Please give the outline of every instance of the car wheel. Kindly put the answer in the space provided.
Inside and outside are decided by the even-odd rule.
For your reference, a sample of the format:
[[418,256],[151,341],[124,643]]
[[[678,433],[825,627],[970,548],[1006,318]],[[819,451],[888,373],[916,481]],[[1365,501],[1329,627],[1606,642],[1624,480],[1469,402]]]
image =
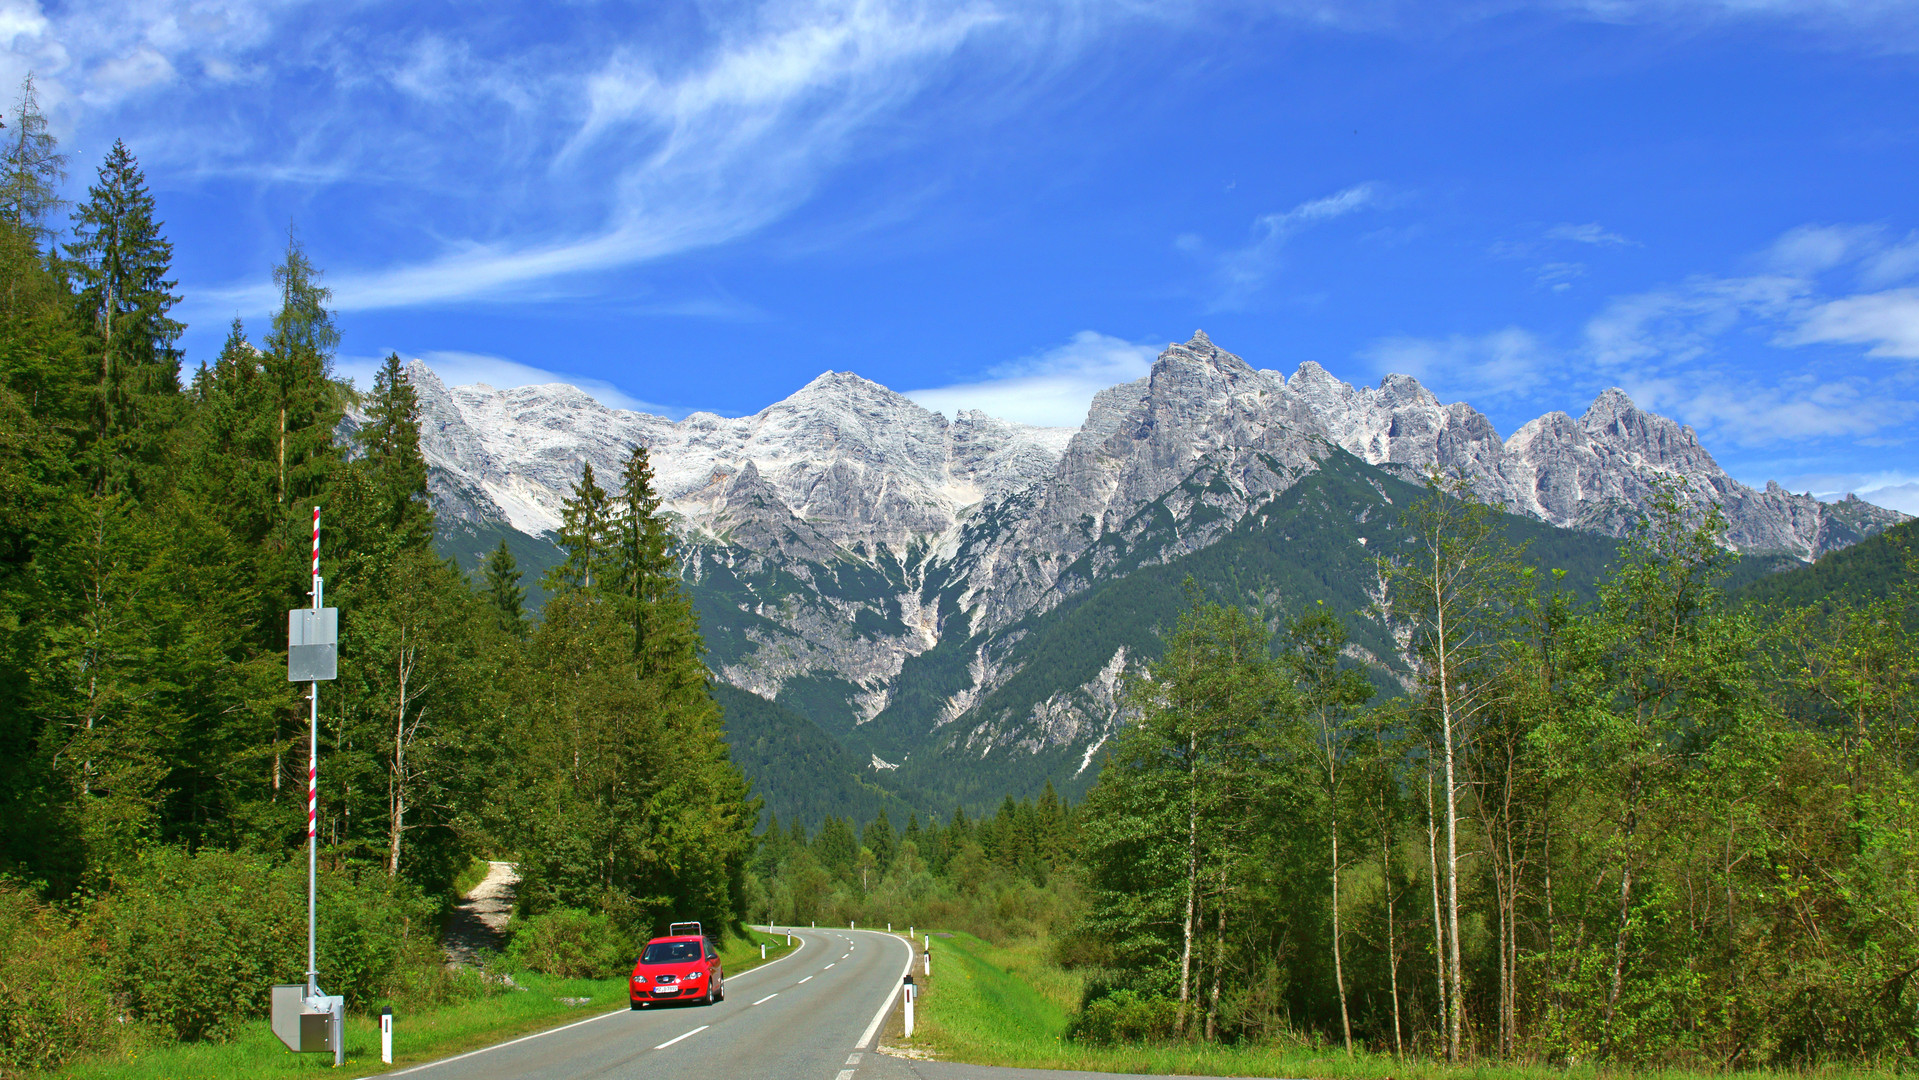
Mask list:
[[725,1000],[723,980],[715,983],[716,996],[716,1000],[721,1001]]
[[716,1001],[715,988],[713,982],[709,981],[701,1004],[708,1007]]

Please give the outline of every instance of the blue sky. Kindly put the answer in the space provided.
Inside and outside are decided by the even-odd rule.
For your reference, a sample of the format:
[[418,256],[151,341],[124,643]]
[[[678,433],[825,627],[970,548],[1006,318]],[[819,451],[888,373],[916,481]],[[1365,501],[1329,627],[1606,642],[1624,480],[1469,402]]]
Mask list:
[[945,409],[974,405],[1030,422],[1074,423],[1094,389],[1142,374],[1157,348],[1200,327],[1256,365],[1289,371],[1309,359],[1356,383],[1400,370],[1487,412],[1502,433],[1551,408],[1577,413],[1606,385],[1693,426],[1735,477],[1919,506],[1919,5],[1835,0],[1368,2],[735,2],[612,4],[96,2],[74,6],[0,0],[0,78],[35,73],[81,192],[107,146],[123,137],[145,167],[176,246],[190,363],[212,356],[233,316],[264,324],[270,271],[291,222],[336,292],[347,372],[390,350],[426,359],[456,381],[578,381],[610,401],[666,411],[754,412],[826,369],[855,371]]

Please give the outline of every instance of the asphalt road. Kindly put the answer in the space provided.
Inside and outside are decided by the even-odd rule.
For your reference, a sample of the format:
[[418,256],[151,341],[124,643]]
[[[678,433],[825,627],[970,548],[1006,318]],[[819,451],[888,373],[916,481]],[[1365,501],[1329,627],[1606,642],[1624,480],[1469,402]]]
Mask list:
[[483,1076],[493,1080],[573,1080],[700,1076],[758,1080],[858,1080],[910,1074],[872,1071],[883,1062],[870,1051],[885,1011],[900,1008],[894,996],[910,961],[910,948],[902,938],[890,934],[849,930],[794,930],[800,946],[783,959],[725,978],[725,1000],[710,1006],[688,1004],[609,1013],[491,1048],[387,1074],[429,1080]]
[[[572,1080],[710,1077],[731,1080],[1098,1080],[1109,1074],[1021,1070],[902,1059],[873,1052],[885,1021],[900,1010],[896,995],[912,955],[902,937],[877,932],[831,929],[793,930],[801,946],[783,959],[725,978],[725,1000],[710,1006],[690,1004],[611,1012],[500,1045],[387,1074],[425,1080]],[[1112,1080],[1153,1080],[1135,1076]]]

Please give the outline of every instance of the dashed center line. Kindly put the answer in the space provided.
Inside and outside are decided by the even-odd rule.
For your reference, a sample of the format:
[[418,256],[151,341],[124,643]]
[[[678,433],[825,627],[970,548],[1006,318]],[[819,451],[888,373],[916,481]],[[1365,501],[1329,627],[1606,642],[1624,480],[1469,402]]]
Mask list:
[[807,981],[809,981],[815,976],[808,976],[798,981],[802,984]]
[[667,1048],[691,1036],[708,1029],[709,1025],[703,1025],[654,1047],[655,1051]]
[[861,1062],[862,1054],[858,1052],[853,1052],[846,1061],[846,1065],[857,1065]]
[[855,1070],[851,1069],[845,1069],[840,1072],[835,1080],[852,1080],[855,1074]]
[[754,1006],[761,1004],[775,997],[779,996],[777,992],[750,1003]]
[[837,961],[834,963],[828,963],[823,970],[829,969],[834,966],[836,966]]

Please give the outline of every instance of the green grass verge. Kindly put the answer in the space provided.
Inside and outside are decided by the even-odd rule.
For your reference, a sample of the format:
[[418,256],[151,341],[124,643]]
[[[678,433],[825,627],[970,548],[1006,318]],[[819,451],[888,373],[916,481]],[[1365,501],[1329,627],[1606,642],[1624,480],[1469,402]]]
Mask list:
[[1388,1055],[1359,1052],[1351,1059],[1331,1046],[1199,1046],[1187,1044],[1090,1048],[1065,1039],[1065,1028],[1080,998],[1080,978],[1051,964],[1044,941],[1026,939],[999,946],[958,933],[933,939],[933,973],[918,1003],[918,1031],[904,1045],[942,1059],[971,1064],[1127,1073],[1223,1077],[1284,1077],[1335,1080],[1608,1080],[1641,1077],[1651,1080],[1800,1080],[1873,1080],[1895,1076],[1891,1070],[1824,1068],[1795,1073],[1769,1072],[1710,1073],[1675,1070],[1628,1070],[1497,1063],[1456,1067],[1421,1059],[1397,1060]]
[[[256,1077],[276,1078],[366,1076],[489,1046],[515,1037],[571,1023],[628,1006],[625,975],[589,980],[564,980],[528,974],[513,976],[519,987],[413,1014],[396,1009],[394,1065],[381,1063],[378,1017],[349,1016],[346,1027],[347,1052],[345,1072],[333,1070],[329,1054],[290,1054],[274,1035],[266,1019],[247,1022],[237,1037],[225,1043],[173,1044],[135,1051],[115,1059],[71,1065],[57,1075],[78,1080],[233,1080]],[[722,961],[729,977],[760,965],[759,942],[768,943],[767,963],[791,951],[782,936],[753,932],[750,938],[729,934],[722,941]]]

